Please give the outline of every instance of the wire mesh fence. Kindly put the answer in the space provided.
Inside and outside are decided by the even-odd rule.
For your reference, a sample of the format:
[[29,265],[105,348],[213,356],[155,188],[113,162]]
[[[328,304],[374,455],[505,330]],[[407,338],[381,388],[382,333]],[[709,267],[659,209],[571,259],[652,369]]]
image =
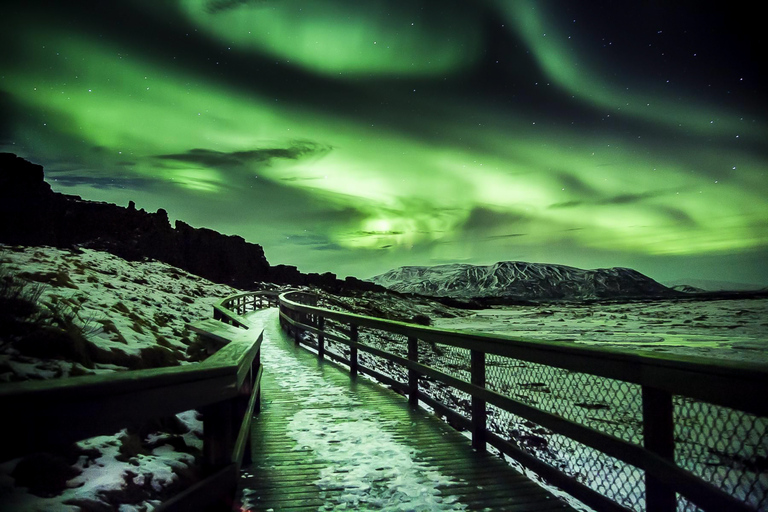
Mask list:
[[[679,465],[719,488],[759,510],[768,510],[768,418],[760,417],[741,411],[676,395],[674,402],[675,428],[675,459]],[[695,511],[700,509],[681,497],[679,510]]]
[[[648,441],[644,413],[644,384],[622,380],[623,376],[615,371],[594,372],[578,365],[579,370],[569,369],[567,364],[554,364],[510,356],[500,353],[485,353],[482,368],[482,387],[494,394],[578,426],[603,435],[641,451]],[[768,418],[678,394],[671,394],[674,450],[674,463],[753,510],[768,510]],[[645,471],[625,461],[622,455],[611,456],[600,449],[519,415],[492,403],[487,403],[485,428],[521,451],[627,509],[641,511],[648,509]],[[472,420],[472,394],[441,381],[439,374],[467,383],[477,382],[472,362],[474,346],[453,342],[443,343],[432,335],[417,341],[417,358],[412,360],[435,371],[436,375],[418,376],[418,392],[468,420]],[[358,343],[386,353],[381,355],[360,351],[358,364],[373,369],[404,385],[408,385],[409,369],[386,355],[409,358],[409,337],[418,338],[418,330],[395,333],[382,328],[368,326],[359,329]],[[355,330],[341,322],[326,320],[325,331],[349,339]],[[351,351],[346,343],[326,339],[326,351],[348,358]],[[700,507],[678,494],[675,507],[680,511],[697,511]],[[719,496],[704,488],[703,495]],[[706,502],[700,496],[695,500],[700,504]]]

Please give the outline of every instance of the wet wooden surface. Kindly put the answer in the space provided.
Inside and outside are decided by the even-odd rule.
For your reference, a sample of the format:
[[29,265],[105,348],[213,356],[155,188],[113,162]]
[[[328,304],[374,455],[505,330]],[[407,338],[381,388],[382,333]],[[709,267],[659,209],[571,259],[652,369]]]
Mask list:
[[298,446],[296,439],[290,435],[291,424],[298,412],[328,414],[338,422],[348,415],[351,422],[360,417],[361,410],[368,417],[382,419],[379,424],[387,438],[412,450],[414,460],[427,465],[441,476],[436,485],[445,504],[455,502],[455,507],[444,505],[445,510],[478,510],[519,512],[527,511],[572,510],[569,506],[495,456],[472,451],[469,439],[445,423],[422,410],[410,408],[405,397],[361,377],[351,380],[347,372],[326,361],[319,361],[315,355],[294,345],[281,331],[266,328],[264,343],[280,343],[309,371],[318,373],[324,381],[351,394],[359,405],[340,404],[330,401],[308,404],[303,392],[294,392],[282,381],[285,377],[265,363],[262,385],[262,410],[252,423],[252,464],[243,467],[235,510],[271,511],[286,510],[381,510],[369,503],[345,504],[345,486],[318,486],[322,471],[344,472],[349,469],[326,460],[310,447]]

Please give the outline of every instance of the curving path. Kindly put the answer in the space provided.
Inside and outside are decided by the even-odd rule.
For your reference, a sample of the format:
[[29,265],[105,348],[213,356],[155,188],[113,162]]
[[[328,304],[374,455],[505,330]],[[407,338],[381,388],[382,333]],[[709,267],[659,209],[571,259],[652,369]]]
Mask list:
[[251,312],[246,317],[252,325],[265,329],[261,355],[264,370],[262,385],[262,408],[252,427],[253,464],[242,469],[236,511],[317,510],[449,511],[472,510],[535,511],[570,509],[567,505],[495,457],[472,451],[466,438],[426,412],[409,408],[405,398],[389,390],[360,378],[353,382],[347,373],[295,344],[279,327],[277,308]]

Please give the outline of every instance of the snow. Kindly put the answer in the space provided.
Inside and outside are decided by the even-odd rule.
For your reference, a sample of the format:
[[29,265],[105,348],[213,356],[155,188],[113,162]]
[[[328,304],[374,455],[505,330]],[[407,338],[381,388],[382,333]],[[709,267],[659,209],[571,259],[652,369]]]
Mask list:
[[721,300],[689,301],[669,300],[646,302],[547,305],[506,307],[481,310],[463,318],[436,318],[432,324],[438,328],[501,334],[534,340],[562,341],[635,351],[642,351],[763,363],[768,364],[768,299],[750,299],[746,300]]
[[[365,510],[434,512],[464,510],[464,506],[457,503],[455,497],[442,495],[441,489],[450,486],[452,480],[418,460],[417,450],[398,440],[388,432],[392,422],[371,409],[347,388],[328,382],[317,368],[303,365],[285,348],[292,343],[280,330],[277,320],[277,309],[251,314],[250,319],[263,322],[265,333],[262,349],[262,362],[266,370],[277,376],[276,380],[287,393],[294,393],[307,399],[302,401],[303,408],[295,413],[289,421],[286,434],[296,441],[296,450],[310,450],[314,459],[325,463],[315,484],[322,490],[343,489],[340,495],[329,493],[327,505],[320,510]],[[248,509],[257,498],[250,489],[244,489],[243,508]]]
[[[739,300],[681,301],[673,300],[625,303],[537,305],[499,308],[454,315],[431,315],[433,326],[438,328],[503,334],[524,339],[568,342],[629,350],[766,363],[768,359],[768,299]],[[639,386],[542,365],[491,356],[486,363],[488,386],[526,403],[637,444],[642,442],[641,396]],[[688,470],[757,506],[768,498],[768,473],[755,474],[752,468],[768,455],[768,420],[734,412],[726,408],[675,397],[675,413],[678,417],[676,459]],[[632,508],[643,507],[643,472],[491,405],[488,412],[488,428],[508,439],[533,455]],[[468,381],[469,351],[419,344],[420,362]],[[422,391],[466,417],[470,416],[468,395],[435,382],[425,382]],[[364,343],[403,357],[407,348],[403,337],[382,331],[362,329],[359,338]],[[403,383],[406,372],[400,367],[362,352],[360,362]],[[326,351],[340,353],[344,346],[326,340]],[[339,335],[335,322],[326,322],[326,328]],[[528,476],[542,484],[541,479],[527,470]],[[577,509],[588,510],[584,505],[571,502]]]
[[[124,491],[128,481],[141,488],[148,483],[156,493],[179,478],[173,468],[187,468],[194,462],[194,457],[188,453],[178,452],[168,445],[159,446],[149,455],[138,455],[129,463],[120,461],[120,440],[129,434],[124,430],[116,435],[98,436],[77,443],[78,448],[90,452],[97,452],[98,456],[81,455],[73,466],[82,472],[67,482],[67,488],[59,495],[52,497],[41,497],[28,493],[25,488],[9,487],[9,475],[19,461],[19,458],[0,465],[0,471],[3,475],[3,487],[0,491],[2,510],[22,510],[32,512],[56,510],[67,511],[79,511],[81,507],[71,504],[81,502],[100,502],[99,497],[106,493]],[[152,499],[137,503],[121,505],[120,510],[133,511],[150,510],[160,502]]]
[[230,287],[213,283],[166,264],[155,261],[127,261],[108,253],[87,249],[72,251],[48,247],[19,248],[0,245],[0,260],[4,271],[41,288],[39,302],[47,305],[48,310],[70,312],[75,315],[75,321],[87,335],[88,342],[97,348],[103,359],[86,368],[76,362],[54,359],[41,359],[28,356],[16,349],[5,347],[0,351],[0,382],[36,378],[44,379],[69,376],[76,367],[78,374],[99,373],[104,370],[128,369],[139,361],[146,350],[167,351],[169,359],[175,358],[181,363],[187,363],[186,351],[191,337],[185,323],[211,317],[212,303],[238,291]]
[[410,266],[397,268],[371,278],[372,282],[399,292],[466,299],[477,297],[507,297],[530,300],[589,298],[605,296],[632,296],[663,295],[669,291],[660,284],[632,269],[617,267],[603,269],[585,270],[563,265],[534,263],[515,261],[505,261],[490,265],[449,264],[425,267]]
[[[417,511],[448,510],[461,510],[450,498],[444,499],[440,494],[438,486],[450,485],[450,481],[424,463],[415,460],[416,450],[396,441],[391,434],[383,429],[387,421],[376,417],[372,411],[356,408],[349,411],[333,409],[311,409],[299,411],[288,424],[288,435],[297,441],[296,449],[311,449],[317,459],[328,463],[320,472],[320,478],[315,483],[322,489],[345,489],[338,500],[343,506],[358,510],[363,506],[381,510],[413,510]],[[327,510],[339,509],[335,504],[328,504]]]
[[[86,249],[73,251],[43,247],[19,248],[0,246],[3,270],[41,284],[41,301],[56,307],[70,306],[77,314],[77,322],[89,331],[89,341],[100,349],[124,355],[116,361],[87,364],[59,359],[41,359],[26,355],[0,340],[0,381],[61,378],[74,374],[93,374],[127,370],[145,349],[163,344],[181,364],[191,364],[186,352],[191,336],[184,324],[211,317],[211,303],[236,291],[155,261],[129,262],[106,253]],[[768,300],[663,301],[617,304],[562,304],[488,309],[469,313],[413,298],[400,298],[367,292],[359,297],[328,297],[334,308],[404,320],[417,313],[429,316],[434,327],[511,335],[534,340],[552,340],[617,348],[755,362],[768,363]],[[328,384],[317,370],[301,366],[280,343],[283,338],[272,311],[263,313],[267,333],[261,357],[266,369],[280,373],[293,391],[304,397],[304,408],[296,412],[288,431],[299,449],[309,449],[314,457],[346,471],[323,470],[315,483],[322,489],[344,489],[338,502],[328,503],[334,509],[423,510],[462,510],[461,506],[440,492],[450,488],[450,480],[419,462],[418,452],[388,435],[389,421],[369,411],[350,390]],[[202,425],[195,410],[176,415],[186,430],[180,436],[191,452],[176,451],[169,442],[172,433],[150,432],[143,441],[153,448],[123,461],[118,450],[128,434],[124,431],[78,442],[81,454],[73,467],[81,471],[58,496],[40,497],[17,485],[12,474],[21,459],[0,463],[0,509],[25,510],[77,510],[71,500],[87,500],[106,504],[105,495],[137,488],[159,490],[178,481],[178,472],[194,464],[194,451],[202,449]],[[583,422],[596,421],[593,426],[617,424],[609,410],[626,411],[613,434],[631,440],[638,439],[639,427],[635,419],[636,400],[607,399],[607,409],[585,409],[573,406],[577,401],[591,404],[596,401],[576,375],[560,372],[547,382],[548,387],[561,383],[556,393],[539,393],[531,387],[523,393],[535,401],[549,400],[547,408]],[[529,423],[491,409],[488,423],[504,435],[514,428],[520,438],[547,440],[536,455],[577,472],[595,456]],[[723,466],[719,452],[693,443],[680,443],[680,449],[691,451],[695,471],[710,471],[713,479],[722,478]],[[427,392],[464,414],[465,396],[434,385]],[[129,512],[149,511],[161,502],[153,496],[143,496],[131,503],[120,503],[119,510]],[[540,382],[534,367],[514,370],[520,382]],[[765,459],[765,434],[745,447]],[[382,365],[373,369],[402,380],[397,367]],[[327,407],[331,404],[353,406],[347,417]],[[612,477],[607,468],[599,481],[589,483],[597,488]],[[691,418],[694,427],[708,429],[701,417]],[[754,488],[768,489],[768,472]],[[362,332],[361,337],[367,344],[372,333]],[[498,370],[489,364],[489,374]],[[757,427],[768,431],[764,422]]]
[[[114,362],[95,362],[86,366],[66,359],[32,357],[23,353],[4,332],[0,334],[0,381],[65,378],[72,374],[98,374],[131,369],[133,364],[140,363],[143,350],[161,347],[168,350],[177,364],[192,364],[186,349],[194,337],[186,328],[186,323],[210,318],[214,302],[238,291],[226,286],[213,283],[166,264],[155,261],[127,261],[108,253],[87,249],[65,250],[48,247],[12,247],[0,245],[0,260],[3,272],[28,281],[41,292],[39,302],[51,308],[71,307],[77,324],[86,332],[88,342],[114,356]],[[77,460],[72,467],[80,474],[67,481],[66,488],[56,496],[38,496],[16,483],[13,473],[24,457],[0,463],[0,509],[33,511],[75,511],[81,508],[71,503],[88,502],[118,507],[107,495],[121,493],[119,510],[125,512],[142,512],[158,506],[161,501],[151,496],[178,482],[178,472],[188,472],[195,464],[195,453],[202,449],[202,422],[196,411],[187,411],[176,415],[184,431],[177,435],[162,431],[150,432],[142,441],[146,451],[126,457],[120,454],[121,445],[130,440],[125,430],[112,435],[99,436],[76,443]],[[179,437],[187,447],[190,451],[176,451],[170,443],[173,437]]]

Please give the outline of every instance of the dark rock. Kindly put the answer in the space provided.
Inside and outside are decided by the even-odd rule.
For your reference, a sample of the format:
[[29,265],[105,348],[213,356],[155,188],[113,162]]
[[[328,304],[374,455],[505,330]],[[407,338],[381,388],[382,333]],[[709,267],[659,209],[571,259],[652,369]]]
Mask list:
[[113,204],[83,200],[79,197],[53,192],[49,184],[45,182],[43,168],[10,153],[0,153],[0,243],[14,245],[67,247],[80,246],[107,251],[128,260],[148,258],[165,262],[215,282],[227,284],[237,288],[250,289],[259,281],[293,285],[314,285],[330,290],[356,289],[383,290],[380,286],[353,278],[339,280],[333,273],[315,274],[303,274],[296,267],[284,265],[270,266],[260,245],[247,242],[241,236],[228,236],[206,228],[196,228],[177,220],[173,228],[170,224],[167,211],[161,208],[155,213],[148,213],[143,209],[137,210],[134,201],[129,202],[128,207],[121,207]]

